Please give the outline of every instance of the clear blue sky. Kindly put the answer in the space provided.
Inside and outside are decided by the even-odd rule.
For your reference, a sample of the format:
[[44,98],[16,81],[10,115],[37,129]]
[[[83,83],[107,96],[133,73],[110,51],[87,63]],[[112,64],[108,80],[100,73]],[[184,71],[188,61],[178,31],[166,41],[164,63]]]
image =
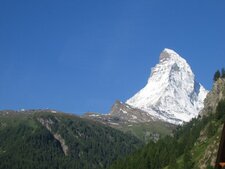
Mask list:
[[111,106],[116,99],[124,101],[130,97],[145,85],[150,73],[150,68],[157,63],[160,52],[166,47],[175,50],[189,62],[199,82],[209,89],[212,85],[212,78],[215,71],[225,66],[225,0],[135,0],[64,0],[60,1],[56,0],[1,0],[0,6],[0,109],[13,109],[50,108],[80,114],[89,111],[105,113],[109,111]]

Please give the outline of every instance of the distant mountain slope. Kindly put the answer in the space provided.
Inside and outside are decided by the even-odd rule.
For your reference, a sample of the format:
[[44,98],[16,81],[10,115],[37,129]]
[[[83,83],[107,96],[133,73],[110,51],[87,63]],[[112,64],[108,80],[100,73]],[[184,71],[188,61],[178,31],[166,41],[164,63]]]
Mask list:
[[157,141],[160,137],[163,137],[172,133],[172,131],[175,127],[175,125],[169,123],[155,118],[146,112],[141,110],[137,108],[135,108],[125,103],[119,102],[121,101],[116,101],[112,107],[110,113],[108,114],[88,113],[84,114],[83,118],[91,119],[120,130],[124,132],[133,134],[133,135],[147,143],[150,139],[151,140]]
[[34,110],[32,111],[19,112],[11,111],[0,111],[0,169],[47,169],[45,168],[52,169],[60,168],[67,169],[96,169],[105,168],[111,164],[115,160],[122,157],[127,154],[129,154],[142,145],[142,142],[132,136],[103,125],[100,123],[82,119],[76,116],[49,110]]

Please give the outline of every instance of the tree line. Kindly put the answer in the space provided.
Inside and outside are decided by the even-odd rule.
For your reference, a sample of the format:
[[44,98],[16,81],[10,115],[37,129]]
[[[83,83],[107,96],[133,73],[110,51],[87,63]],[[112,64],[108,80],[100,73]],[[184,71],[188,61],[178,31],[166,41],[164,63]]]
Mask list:
[[216,81],[220,78],[225,78],[225,70],[223,67],[220,72],[220,70],[217,70],[214,75],[213,80]]

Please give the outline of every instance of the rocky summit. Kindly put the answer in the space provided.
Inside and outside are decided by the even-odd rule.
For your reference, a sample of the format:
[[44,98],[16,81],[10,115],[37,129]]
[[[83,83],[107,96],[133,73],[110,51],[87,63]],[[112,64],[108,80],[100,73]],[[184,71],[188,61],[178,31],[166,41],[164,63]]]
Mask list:
[[204,100],[208,92],[201,84],[196,81],[195,76],[186,60],[174,51],[170,49],[164,49],[160,55],[159,62],[156,66],[152,68],[151,74],[145,87],[138,92],[132,97],[125,102],[131,106],[142,110],[148,113],[152,116],[159,119],[175,124],[179,124],[190,121],[192,118],[197,116],[202,109]]

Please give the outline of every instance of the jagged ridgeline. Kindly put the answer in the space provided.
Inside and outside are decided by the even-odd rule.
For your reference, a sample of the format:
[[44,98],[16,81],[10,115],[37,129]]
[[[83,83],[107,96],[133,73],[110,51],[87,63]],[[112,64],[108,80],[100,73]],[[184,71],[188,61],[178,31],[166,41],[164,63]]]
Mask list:
[[93,121],[82,119],[76,116],[53,111],[37,110],[22,112],[8,111],[0,111],[0,169],[55,169],[60,168],[67,169],[94,169],[105,168],[117,159],[131,153],[142,145],[141,141],[140,141],[134,137],[114,129]]
[[175,169],[213,169],[215,165],[217,153],[218,149],[223,126],[225,119],[225,80],[223,76],[217,78],[214,84],[212,89],[207,96],[205,100],[205,105],[199,117],[193,119],[189,122],[179,127],[174,131],[173,136],[168,136],[159,140],[157,143],[150,142],[142,148],[133,154],[129,156],[114,163],[109,169]]

